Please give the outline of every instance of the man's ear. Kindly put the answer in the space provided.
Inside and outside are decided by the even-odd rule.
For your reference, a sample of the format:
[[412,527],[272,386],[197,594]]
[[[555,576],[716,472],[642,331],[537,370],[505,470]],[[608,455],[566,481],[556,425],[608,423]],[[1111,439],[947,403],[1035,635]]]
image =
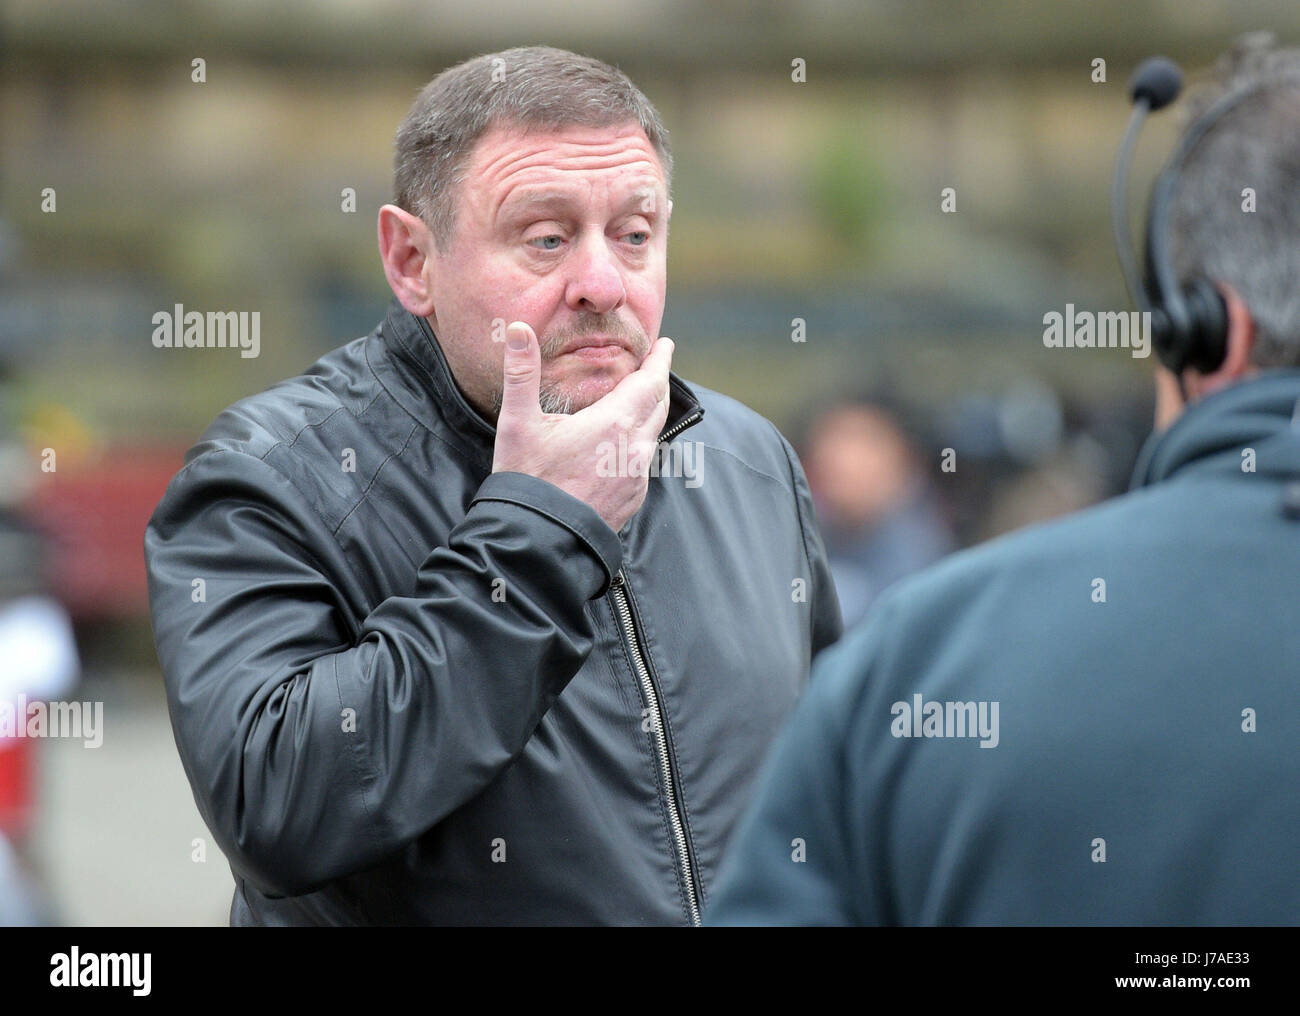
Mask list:
[[1248,307],[1234,288],[1225,283],[1218,283],[1216,287],[1224,298],[1227,312],[1228,325],[1225,360],[1217,370],[1208,374],[1201,374],[1193,369],[1188,369],[1186,373],[1189,391],[1195,393],[1195,397],[1202,397],[1236,382],[1258,370],[1249,362],[1255,341],[1255,326]]
[[393,292],[403,307],[416,316],[428,318],[434,311],[433,296],[426,269],[434,265],[436,258],[433,237],[427,225],[418,217],[392,204],[381,206],[378,217],[378,238],[379,250],[386,277]]

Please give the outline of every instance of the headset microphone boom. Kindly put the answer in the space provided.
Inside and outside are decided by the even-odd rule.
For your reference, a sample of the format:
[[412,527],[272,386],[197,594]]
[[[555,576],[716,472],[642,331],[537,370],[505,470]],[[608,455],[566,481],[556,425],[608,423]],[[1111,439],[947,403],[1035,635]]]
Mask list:
[[1255,90],[1249,89],[1224,97],[1189,128],[1154,184],[1148,209],[1145,239],[1144,276],[1139,280],[1131,245],[1125,191],[1130,157],[1138,134],[1147,114],[1165,107],[1179,95],[1183,78],[1176,64],[1164,57],[1152,57],[1142,63],[1131,79],[1129,93],[1134,109],[1118,153],[1112,189],[1112,222],[1121,266],[1131,299],[1151,315],[1152,343],[1161,362],[1179,378],[1187,366],[1207,374],[1221,367],[1226,355],[1227,313],[1225,300],[1212,281],[1200,276],[1179,284],[1168,250],[1169,214],[1182,168],[1189,154],[1220,118]]

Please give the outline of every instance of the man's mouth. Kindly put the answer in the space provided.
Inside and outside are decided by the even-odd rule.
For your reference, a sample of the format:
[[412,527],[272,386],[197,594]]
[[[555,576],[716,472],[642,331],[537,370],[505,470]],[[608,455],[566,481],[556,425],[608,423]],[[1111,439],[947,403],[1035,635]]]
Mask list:
[[560,355],[576,355],[584,359],[595,360],[611,360],[617,358],[621,353],[630,352],[625,344],[616,339],[607,337],[585,337],[572,342],[562,350]]

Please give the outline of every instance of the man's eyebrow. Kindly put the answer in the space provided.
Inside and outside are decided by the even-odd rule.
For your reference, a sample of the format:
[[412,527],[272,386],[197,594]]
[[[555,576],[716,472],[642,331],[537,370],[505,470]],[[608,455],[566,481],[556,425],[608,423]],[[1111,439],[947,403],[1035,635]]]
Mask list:
[[[506,198],[498,208],[498,218],[504,218],[530,212],[569,210],[579,199],[570,191],[547,189],[534,189],[526,191],[518,191]],[[648,185],[638,188],[628,194],[618,206],[620,214],[634,209],[647,216],[654,217],[659,203],[658,188]]]
[[517,191],[506,198],[498,209],[499,215],[508,215],[527,210],[561,210],[570,206],[574,201],[574,195],[570,192],[558,190],[534,190]]

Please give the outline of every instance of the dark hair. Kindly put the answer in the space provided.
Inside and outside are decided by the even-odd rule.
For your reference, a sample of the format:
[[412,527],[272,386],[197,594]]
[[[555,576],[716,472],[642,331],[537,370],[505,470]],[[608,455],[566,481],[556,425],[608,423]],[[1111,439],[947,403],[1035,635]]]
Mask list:
[[603,127],[637,122],[660,158],[666,183],[671,184],[672,161],[667,132],[654,106],[620,70],[598,60],[553,47],[533,46],[481,55],[445,70],[422,89],[395,135],[394,202],[429,225],[440,251],[446,251],[455,223],[454,195],[477,140],[492,127],[514,124],[524,129],[557,130],[572,126]]

